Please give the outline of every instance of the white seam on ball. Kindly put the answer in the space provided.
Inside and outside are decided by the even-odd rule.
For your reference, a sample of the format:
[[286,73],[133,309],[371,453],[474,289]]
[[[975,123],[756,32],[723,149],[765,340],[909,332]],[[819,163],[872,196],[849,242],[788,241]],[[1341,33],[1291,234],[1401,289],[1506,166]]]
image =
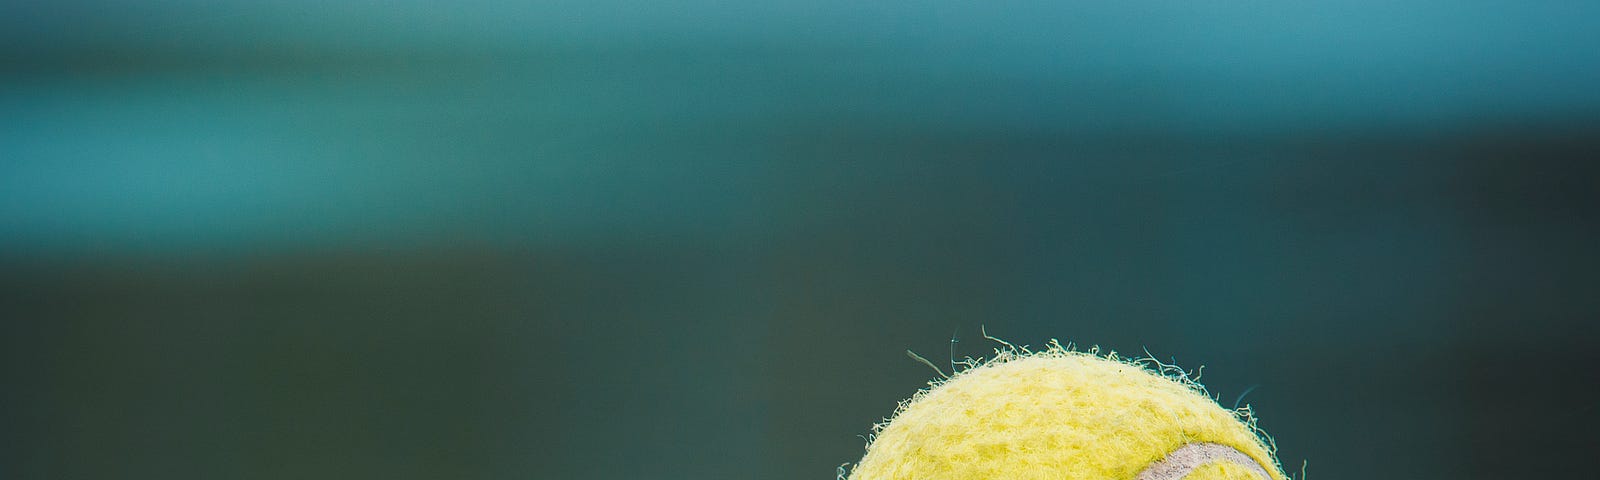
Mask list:
[[1191,443],[1183,446],[1170,453],[1164,458],[1150,465],[1136,476],[1134,480],[1180,480],[1199,467],[1212,463],[1221,462],[1233,463],[1246,468],[1259,475],[1262,480],[1271,480],[1272,478],[1262,466],[1252,458],[1229,446],[1215,443]]

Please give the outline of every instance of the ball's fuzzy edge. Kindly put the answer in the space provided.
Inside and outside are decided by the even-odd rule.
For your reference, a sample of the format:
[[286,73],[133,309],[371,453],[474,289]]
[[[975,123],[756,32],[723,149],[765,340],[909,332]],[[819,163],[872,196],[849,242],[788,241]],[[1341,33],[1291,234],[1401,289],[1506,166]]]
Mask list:
[[[1172,382],[1195,394],[1204,397],[1220,409],[1228,413],[1254,436],[1253,440],[1264,449],[1265,458],[1259,458],[1274,479],[1288,478],[1277,458],[1275,440],[1259,427],[1252,408],[1247,404],[1233,408],[1222,407],[1219,398],[1211,394],[1199,380],[1203,367],[1190,371],[1158,359],[1146,351],[1144,356],[1125,357],[1112,350],[1102,350],[1098,345],[1080,349],[1072,343],[1063,344],[1052,338],[1043,349],[1036,351],[1025,345],[1018,345],[990,336],[985,332],[984,337],[1000,344],[989,358],[971,357],[951,361],[956,370],[950,375],[930,380],[925,388],[920,389],[910,397],[900,401],[891,415],[874,424],[866,438],[865,449],[870,453],[882,434],[898,419],[904,417],[907,411],[952,382],[1018,361],[1033,359],[1093,359],[1113,362]],[[842,464],[837,471],[839,480],[855,479],[861,462]]]

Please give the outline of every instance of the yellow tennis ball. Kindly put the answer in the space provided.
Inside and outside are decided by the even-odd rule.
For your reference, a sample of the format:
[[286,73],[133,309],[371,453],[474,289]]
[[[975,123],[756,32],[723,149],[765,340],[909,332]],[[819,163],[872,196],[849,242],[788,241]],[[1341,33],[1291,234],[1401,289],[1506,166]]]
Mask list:
[[864,457],[850,472],[849,480],[1286,480],[1270,447],[1258,436],[1248,412],[1224,410],[1185,375],[1172,375],[1176,368],[1150,360],[1134,361],[1065,349],[1053,344],[1047,351],[1005,350],[992,360],[959,373],[903,402],[889,421],[879,425]]

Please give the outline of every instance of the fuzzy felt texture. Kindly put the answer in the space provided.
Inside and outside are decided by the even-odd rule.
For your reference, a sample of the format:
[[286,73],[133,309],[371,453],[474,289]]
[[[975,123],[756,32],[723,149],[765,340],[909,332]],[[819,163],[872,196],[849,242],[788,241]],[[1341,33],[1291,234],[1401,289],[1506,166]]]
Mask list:
[[1181,479],[1184,480],[1262,480],[1255,470],[1237,464],[1224,462],[1217,462],[1203,465],[1195,469]]
[[[1274,480],[1286,480],[1269,444],[1259,436],[1247,408],[1235,411],[1223,409],[1184,371],[1152,359],[1122,360],[1114,352],[1102,357],[1097,350],[1078,352],[1052,343],[1049,349],[1035,353],[1014,347],[1000,350],[994,360],[971,362],[968,368],[904,401],[891,419],[877,426],[864,458],[849,471],[849,480],[1096,480],[1134,479],[1139,473],[1185,445],[1209,443],[1230,447],[1259,463]],[[1243,479],[1260,480],[1259,474],[1234,464],[1207,463],[1184,476],[1194,480]]]

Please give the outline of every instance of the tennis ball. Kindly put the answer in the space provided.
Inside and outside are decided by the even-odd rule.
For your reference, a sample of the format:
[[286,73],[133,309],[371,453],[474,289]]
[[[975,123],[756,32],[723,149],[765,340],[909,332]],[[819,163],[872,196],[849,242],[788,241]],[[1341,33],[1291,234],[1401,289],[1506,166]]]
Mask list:
[[966,369],[902,402],[892,417],[876,427],[864,457],[848,474],[854,480],[1286,480],[1270,446],[1258,434],[1248,410],[1225,411],[1180,369],[1151,359],[1122,360],[1113,352],[1102,357],[1096,349],[1081,353],[1052,343],[1048,350],[1035,353],[1015,347],[997,351],[997,357]]

